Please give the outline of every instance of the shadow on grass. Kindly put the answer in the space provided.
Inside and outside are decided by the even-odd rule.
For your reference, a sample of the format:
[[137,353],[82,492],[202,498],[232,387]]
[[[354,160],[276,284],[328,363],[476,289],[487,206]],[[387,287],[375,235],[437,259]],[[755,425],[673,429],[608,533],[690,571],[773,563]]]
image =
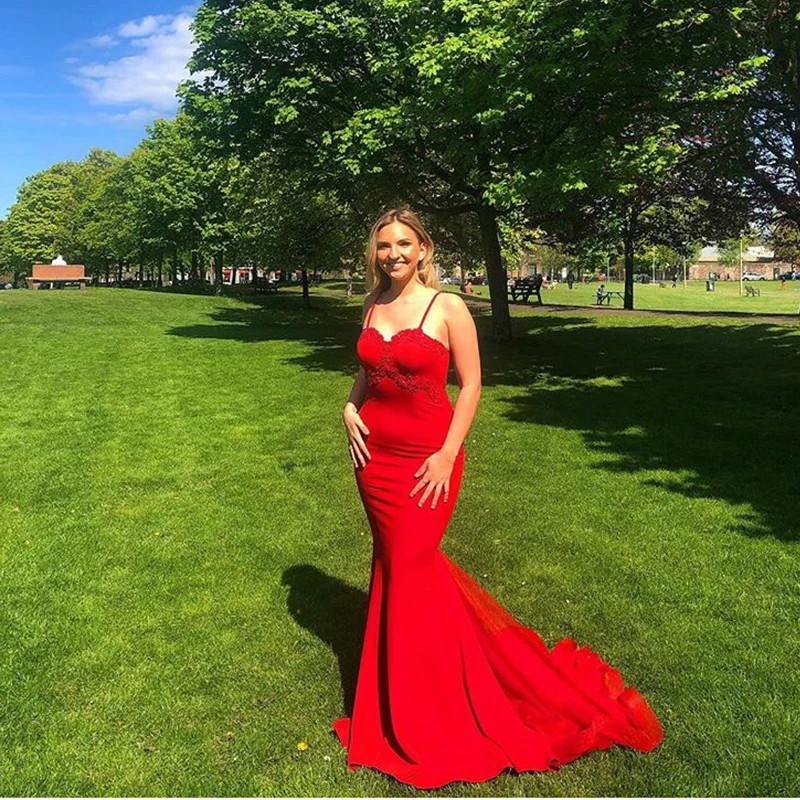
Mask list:
[[304,564],[292,566],[283,572],[282,583],[290,588],[287,602],[290,613],[297,623],[331,647],[338,660],[346,717],[352,714],[363,633],[365,624],[367,595],[362,591],[343,582],[310,565]]
[[[490,320],[479,316],[484,386],[510,389],[496,394],[509,422],[553,426],[580,433],[590,450],[603,456],[596,468],[613,473],[642,473],[642,480],[692,498],[718,499],[742,508],[736,530],[751,536],[771,535],[785,541],[797,540],[797,377],[800,373],[800,341],[795,327],[764,324],[699,324],[646,317],[601,321],[578,310],[515,318],[515,342],[505,346],[489,339]],[[257,342],[294,341],[309,345],[310,352],[286,360],[307,371],[333,370],[352,376],[358,370],[354,350],[359,330],[357,307],[336,298],[315,297],[313,311],[303,311],[299,295],[250,299],[251,307],[218,309],[210,324],[170,330],[171,335]]]

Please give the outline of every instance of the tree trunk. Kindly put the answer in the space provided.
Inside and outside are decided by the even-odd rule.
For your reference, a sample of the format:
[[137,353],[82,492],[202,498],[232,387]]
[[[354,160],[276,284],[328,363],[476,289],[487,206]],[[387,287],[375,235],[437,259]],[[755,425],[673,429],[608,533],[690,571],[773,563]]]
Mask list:
[[170,280],[173,290],[177,285],[178,259],[178,248],[177,244],[174,244],[172,249],[171,258]]
[[162,276],[163,266],[163,252],[160,248],[158,252],[157,263],[157,284],[158,288],[163,288],[163,280]]
[[108,258],[106,258],[105,263],[105,285],[108,286],[110,281],[110,263]]
[[627,310],[634,310],[634,282],[633,280],[634,268],[635,243],[637,230],[636,226],[637,222],[637,213],[631,210],[627,217],[624,234],[624,298],[623,307]]
[[139,265],[137,273],[137,278],[138,288],[142,288],[143,281],[145,268],[144,255],[144,250],[141,248],[139,256]]
[[481,206],[478,212],[484,256],[486,263],[491,298],[492,318],[492,330],[494,339],[500,341],[510,341],[512,337],[510,315],[507,294],[507,274],[503,264],[500,245],[496,211],[488,206]]
[[214,255],[215,292],[218,296],[222,294],[223,278],[223,252],[221,249],[216,251]]
[[309,289],[308,272],[304,266],[301,271],[303,306],[304,309],[311,309]]
[[118,286],[122,286],[123,265],[123,261],[121,259],[117,265],[117,280]]
[[201,277],[199,263],[199,255],[197,250],[191,250],[191,275],[192,279],[200,279]]

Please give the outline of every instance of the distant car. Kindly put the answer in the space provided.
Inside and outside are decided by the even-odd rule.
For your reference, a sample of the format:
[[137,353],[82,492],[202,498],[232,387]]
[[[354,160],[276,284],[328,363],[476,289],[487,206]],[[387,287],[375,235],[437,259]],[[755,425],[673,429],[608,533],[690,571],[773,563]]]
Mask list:
[[633,281],[645,284],[651,282],[651,275],[647,273],[638,273],[633,275]]
[[754,272],[750,271],[746,271],[742,276],[742,281],[763,281],[767,279],[764,275]]
[[780,280],[800,280],[800,272],[791,272],[791,271],[779,275],[777,279]]

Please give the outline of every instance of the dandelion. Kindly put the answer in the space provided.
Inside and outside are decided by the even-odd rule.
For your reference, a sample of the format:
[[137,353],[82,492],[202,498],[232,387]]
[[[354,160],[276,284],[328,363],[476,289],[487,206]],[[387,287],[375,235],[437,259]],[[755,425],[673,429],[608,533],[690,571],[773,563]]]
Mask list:
[[297,743],[297,750],[301,752],[306,751],[308,748],[308,743],[304,740]]

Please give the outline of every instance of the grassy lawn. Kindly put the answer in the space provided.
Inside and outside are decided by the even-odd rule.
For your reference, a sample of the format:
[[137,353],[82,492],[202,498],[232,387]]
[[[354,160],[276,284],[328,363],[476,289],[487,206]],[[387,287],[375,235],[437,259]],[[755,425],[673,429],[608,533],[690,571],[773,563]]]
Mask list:
[[[739,296],[739,281],[716,281],[714,292],[707,292],[705,281],[689,281],[685,286],[681,280],[675,289],[671,289],[671,281],[667,281],[663,288],[657,283],[634,285],[634,301],[636,309],[647,310],[680,311],[714,313],[739,313],[797,315],[800,310],[800,281],[790,281],[783,290],[779,281],[744,282],[744,287],[750,286],[760,290],[760,296]],[[566,284],[557,285],[552,289],[542,289],[542,301],[548,305],[588,306],[596,303],[597,281],[586,284],[576,283],[571,291]],[[489,299],[489,289],[486,285],[475,287],[476,297]],[[607,281],[603,283],[608,290],[624,291],[624,283]],[[622,307],[621,299],[614,298],[610,307]],[[455,286],[446,288],[456,290]]]
[[[553,774],[504,775],[489,784],[419,793],[369,770],[350,774],[328,726],[352,701],[369,567],[370,543],[338,416],[355,372],[358,303],[317,294],[314,313],[302,312],[296,292],[248,300],[99,289],[0,293],[4,354],[0,377],[4,409],[0,440],[0,631],[0,795],[254,795],[389,796],[784,795],[800,792],[800,673],[800,575],[797,442],[800,335],[795,324],[571,312],[518,316],[513,346],[494,346],[480,317],[486,393],[468,444],[468,472],[444,550],[550,644],[567,635],[592,646],[646,696],[665,724],[666,742],[647,757],[618,748],[585,757]],[[682,299],[755,309],[760,299],[654,287],[637,287],[639,306]],[[563,288],[544,293],[548,302],[589,301],[593,287]],[[790,313],[800,294],[763,292],[761,303]]]

